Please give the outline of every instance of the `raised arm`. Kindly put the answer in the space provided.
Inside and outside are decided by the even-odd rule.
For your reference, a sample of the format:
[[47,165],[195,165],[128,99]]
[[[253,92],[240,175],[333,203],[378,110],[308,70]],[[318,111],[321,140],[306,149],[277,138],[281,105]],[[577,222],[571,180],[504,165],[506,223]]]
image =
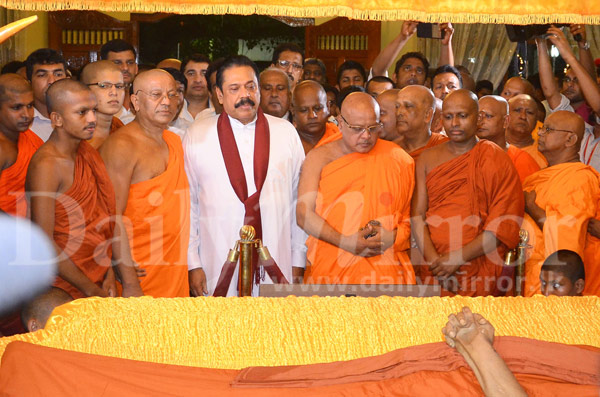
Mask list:
[[65,170],[61,169],[59,165],[49,157],[42,157],[33,161],[30,165],[26,179],[26,191],[29,192],[31,215],[31,220],[40,226],[54,244],[58,259],[58,275],[81,291],[86,296],[98,296],[107,297],[108,293],[91,281],[70,259],[54,241],[55,215],[56,198],[61,188],[62,180],[61,175],[64,175]]
[[418,22],[412,21],[404,21],[399,35],[386,46],[379,54],[374,61],[372,67],[372,76],[378,76],[385,75],[385,73],[390,67],[402,49],[415,32]]
[[[589,48],[589,44],[587,41],[587,35],[585,25],[577,24],[573,24],[569,26],[571,34],[576,38],[578,38],[581,40],[576,40],[579,48],[579,60],[582,65],[592,78],[596,80],[596,70],[593,57]],[[579,33],[580,37],[576,37]]]
[[546,98],[551,109],[555,109],[560,105],[561,99],[559,88],[554,78],[546,41],[544,38],[538,37],[537,36],[536,41],[538,56],[538,65],[540,78],[540,82],[545,98]]
[[128,194],[135,162],[131,155],[130,145],[122,139],[113,139],[106,140],[104,144],[100,147],[100,154],[104,161],[108,173],[114,187],[116,203],[116,216],[113,246],[113,261],[117,263],[117,268],[120,274],[123,287],[123,297],[138,296],[143,296],[136,270],[137,265],[133,261],[127,233],[124,223],[123,215],[128,201]]
[[440,26],[440,30],[444,33],[442,39],[440,43],[440,57],[438,62],[438,66],[449,64],[448,65],[454,66],[454,57],[452,43],[452,38],[454,31],[454,29],[451,23],[441,23]]

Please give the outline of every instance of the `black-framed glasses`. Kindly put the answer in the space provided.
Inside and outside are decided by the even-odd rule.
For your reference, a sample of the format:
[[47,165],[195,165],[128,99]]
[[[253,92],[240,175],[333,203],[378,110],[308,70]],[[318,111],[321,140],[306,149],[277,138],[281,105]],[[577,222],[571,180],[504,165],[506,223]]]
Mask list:
[[286,69],[291,65],[293,68],[297,70],[301,70],[303,67],[303,65],[284,60],[278,60],[277,62],[279,66],[280,66],[285,69]]
[[100,82],[95,82],[97,83],[93,83],[87,84],[87,86],[91,86],[95,85],[99,87],[100,89],[109,90],[113,88],[111,87],[114,87],[118,90],[124,90],[129,87],[129,84],[124,83],[120,83]]
[[375,134],[382,126],[381,122],[374,125],[365,127],[361,126],[354,126],[349,124],[344,117],[340,114],[341,119],[345,122],[349,129],[358,135],[366,131],[370,134]]
[[574,133],[574,131],[559,129],[549,127],[544,125],[543,128],[542,126],[538,132],[538,135],[544,135],[549,134],[556,131],[572,133]]

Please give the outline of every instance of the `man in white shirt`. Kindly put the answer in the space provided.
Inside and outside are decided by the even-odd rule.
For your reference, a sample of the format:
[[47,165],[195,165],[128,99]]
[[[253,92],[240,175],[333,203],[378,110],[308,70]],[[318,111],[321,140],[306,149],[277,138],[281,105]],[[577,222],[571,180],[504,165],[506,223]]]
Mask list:
[[210,63],[210,59],[204,55],[200,54],[194,54],[183,61],[180,70],[188,81],[185,96],[185,101],[184,106],[180,114],[180,118],[190,124],[196,120],[204,118],[214,112],[214,108],[211,105],[209,97],[209,91],[207,83],[206,73]]
[[191,294],[197,296],[205,294],[236,296],[238,269],[229,275],[229,279],[218,283],[228,252],[239,238],[239,230],[245,223],[255,227],[258,236],[268,248],[277,266],[261,269],[254,275],[253,296],[258,290],[256,280],[265,283],[282,282],[281,273],[287,282],[302,276],[306,261],[305,234],[296,224],[295,207],[299,175],[304,156],[302,145],[293,126],[285,120],[266,115],[259,109],[260,95],[257,78],[258,72],[256,65],[245,56],[234,56],[226,59],[217,72],[217,96],[224,109],[220,116],[199,120],[190,126],[184,140],[186,170],[190,185],[191,207],[191,228],[188,261]]
[[25,61],[27,77],[31,84],[34,96],[34,119],[30,129],[46,143],[53,129],[49,117],[46,104],[46,92],[52,83],[67,77],[66,70],[66,64],[63,57],[53,49],[43,48],[35,51],[30,54]]

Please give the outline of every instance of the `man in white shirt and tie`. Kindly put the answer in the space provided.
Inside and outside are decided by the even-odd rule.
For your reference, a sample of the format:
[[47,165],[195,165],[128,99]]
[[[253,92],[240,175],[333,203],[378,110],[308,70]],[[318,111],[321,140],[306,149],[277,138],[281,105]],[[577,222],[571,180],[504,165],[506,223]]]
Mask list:
[[258,236],[268,248],[277,265],[255,273],[253,295],[258,291],[258,283],[282,282],[281,274],[289,282],[302,276],[306,260],[305,233],[297,226],[295,212],[299,174],[304,157],[302,145],[293,126],[285,120],[266,115],[259,109],[260,97],[257,66],[245,56],[234,56],[226,59],[217,72],[217,96],[224,109],[222,115],[196,121],[190,126],[184,140],[185,163],[190,185],[191,205],[191,224],[188,263],[191,293],[195,296],[210,295],[237,296],[238,269],[224,281],[219,279],[228,252],[239,238],[240,227],[248,223],[255,227]]

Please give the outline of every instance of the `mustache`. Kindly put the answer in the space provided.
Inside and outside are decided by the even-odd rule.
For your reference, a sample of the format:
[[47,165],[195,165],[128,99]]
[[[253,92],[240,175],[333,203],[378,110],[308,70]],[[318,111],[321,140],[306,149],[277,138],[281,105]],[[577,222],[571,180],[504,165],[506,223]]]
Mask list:
[[88,123],[84,129],[93,128],[95,129],[96,127],[96,123],[89,123],[89,125]]
[[243,98],[237,103],[236,103],[234,107],[237,108],[242,107],[240,106],[246,105],[255,106],[255,102],[249,98]]

